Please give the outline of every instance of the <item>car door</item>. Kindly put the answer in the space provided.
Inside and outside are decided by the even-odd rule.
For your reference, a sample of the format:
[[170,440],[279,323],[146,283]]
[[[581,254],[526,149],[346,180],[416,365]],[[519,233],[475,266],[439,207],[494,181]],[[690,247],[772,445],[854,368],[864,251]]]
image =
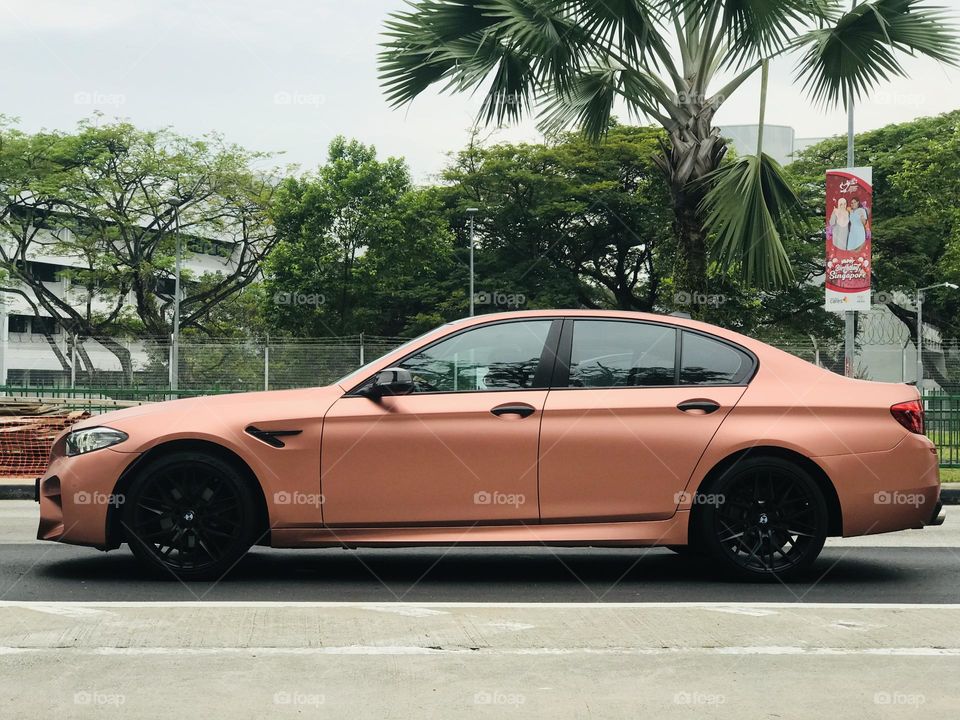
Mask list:
[[565,321],[558,352],[557,375],[543,412],[540,455],[540,500],[542,521],[654,520],[672,517],[695,466],[727,414],[739,400],[756,365],[752,355],[722,340],[669,325],[625,320],[575,319]]
[[541,318],[494,322],[458,330],[413,353],[396,365],[412,372],[415,390],[410,394],[372,400],[353,391],[337,401],[326,415],[322,437],[321,470],[325,524],[344,526],[395,525],[451,525],[483,523],[539,522],[537,480],[539,428],[562,321]]

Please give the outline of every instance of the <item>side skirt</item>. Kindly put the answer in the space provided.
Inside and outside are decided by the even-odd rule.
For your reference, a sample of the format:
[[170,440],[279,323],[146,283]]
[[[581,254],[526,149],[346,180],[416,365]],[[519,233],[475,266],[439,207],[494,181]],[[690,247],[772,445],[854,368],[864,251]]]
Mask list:
[[671,519],[642,522],[621,522],[494,526],[482,525],[447,527],[325,528],[274,528],[271,532],[271,546],[277,548],[411,546],[436,545],[554,545],[577,546],[632,546],[687,545],[688,539],[689,511],[678,511]]

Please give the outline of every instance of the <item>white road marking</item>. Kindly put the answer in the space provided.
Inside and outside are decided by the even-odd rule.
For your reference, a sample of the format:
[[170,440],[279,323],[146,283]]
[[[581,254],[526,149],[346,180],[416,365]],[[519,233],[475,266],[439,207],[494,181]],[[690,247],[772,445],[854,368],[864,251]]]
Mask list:
[[425,617],[448,614],[447,612],[416,605],[399,604],[396,606],[377,605],[361,608],[366,610],[389,613],[410,617]]
[[108,601],[65,601],[59,602],[17,601],[0,601],[0,608],[15,608],[30,609],[34,606],[53,607],[124,608],[323,608],[382,609],[386,613],[402,607],[447,609],[488,608],[592,609],[599,610],[626,608],[703,609],[736,612],[740,610],[769,609],[773,610],[826,609],[842,608],[847,609],[934,610],[960,610],[960,603],[908,603],[778,602],[567,602],[560,603],[538,602],[374,602],[348,601]]
[[207,656],[230,655],[271,656],[384,656],[453,655],[566,656],[579,655],[602,656],[703,655],[742,656],[886,656],[909,657],[960,657],[960,647],[943,648],[927,647],[855,648],[831,647],[775,646],[671,647],[549,648],[485,648],[353,645],[322,647],[226,647],[204,648],[164,647],[101,647],[83,648],[61,647],[35,648],[0,646],[0,655],[52,653],[91,656]]

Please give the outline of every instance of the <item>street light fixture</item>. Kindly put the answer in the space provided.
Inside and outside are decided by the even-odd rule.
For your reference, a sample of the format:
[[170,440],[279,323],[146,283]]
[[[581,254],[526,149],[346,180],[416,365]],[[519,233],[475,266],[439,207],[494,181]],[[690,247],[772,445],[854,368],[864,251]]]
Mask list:
[[175,262],[173,328],[170,363],[170,384],[173,391],[178,390],[179,372],[179,343],[180,321],[181,283],[181,274],[182,252],[179,228],[180,221],[179,214],[180,207],[184,203],[184,199],[177,197],[171,197],[166,201],[173,213],[173,223],[175,242]]
[[944,282],[917,289],[916,294],[917,318],[917,377],[916,386],[918,390],[922,395],[923,367],[922,353],[923,341],[922,334],[923,330],[922,309],[925,291],[942,287],[946,287],[955,290],[960,288],[958,285],[950,282]]
[[480,209],[472,207],[465,209],[470,221],[469,260],[469,314],[472,318],[475,313],[474,267],[475,226],[475,216]]

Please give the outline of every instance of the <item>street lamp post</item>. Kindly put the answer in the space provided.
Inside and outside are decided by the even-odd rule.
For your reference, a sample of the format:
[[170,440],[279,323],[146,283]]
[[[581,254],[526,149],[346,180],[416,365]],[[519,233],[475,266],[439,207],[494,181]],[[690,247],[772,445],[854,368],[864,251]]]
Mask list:
[[469,314],[472,318],[475,314],[474,263],[475,229],[475,217],[479,208],[466,208],[470,221],[469,260]]
[[182,198],[172,197],[167,201],[173,212],[173,223],[175,242],[175,267],[174,290],[173,326],[170,365],[170,383],[172,391],[178,390],[179,378],[179,344],[180,322],[181,280],[182,249],[179,228],[179,209],[183,202]]
[[922,393],[922,384],[924,371],[922,355],[923,349],[923,341],[922,334],[923,330],[922,309],[925,291],[942,287],[946,287],[957,290],[959,286],[950,282],[943,282],[937,284],[917,289],[916,294],[917,318],[917,341],[916,345],[917,349],[917,377],[916,386],[918,391]]

